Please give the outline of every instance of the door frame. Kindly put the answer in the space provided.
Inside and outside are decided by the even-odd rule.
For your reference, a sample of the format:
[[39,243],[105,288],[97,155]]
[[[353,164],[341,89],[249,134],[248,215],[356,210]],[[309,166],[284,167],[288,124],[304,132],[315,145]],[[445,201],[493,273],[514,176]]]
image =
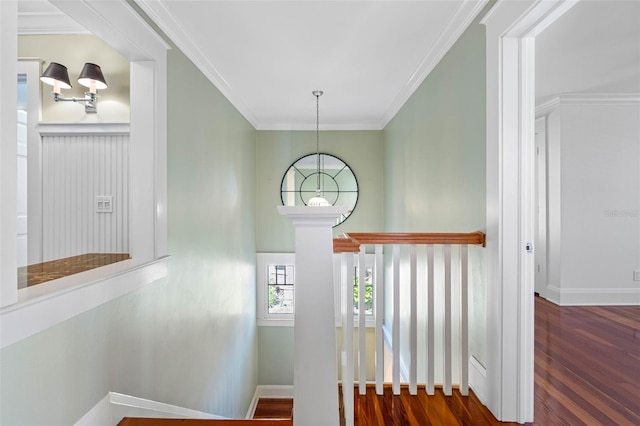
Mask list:
[[534,253],[535,259],[535,291],[540,297],[547,298],[548,275],[547,272],[547,246],[548,242],[547,235],[547,169],[547,153],[546,116],[536,117],[535,125],[536,129],[535,133],[536,155],[535,171],[536,175],[535,179],[536,187],[535,194],[536,200],[535,204],[536,214]]
[[27,256],[29,264],[41,263],[42,259],[42,212],[41,208],[42,202],[41,153],[41,139],[38,130],[38,124],[41,118],[41,100],[39,87],[40,85],[39,78],[42,68],[42,61],[38,58],[18,58],[17,73],[27,75],[27,165],[28,169],[27,174],[28,196],[27,202],[28,214],[28,229]]
[[499,0],[481,21],[486,27],[486,53],[487,127],[486,131],[487,209],[487,405],[499,421],[533,422],[534,406],[534,294],[535,188],[535,37],[577,3],[577,0],[542,0],[504,1]]

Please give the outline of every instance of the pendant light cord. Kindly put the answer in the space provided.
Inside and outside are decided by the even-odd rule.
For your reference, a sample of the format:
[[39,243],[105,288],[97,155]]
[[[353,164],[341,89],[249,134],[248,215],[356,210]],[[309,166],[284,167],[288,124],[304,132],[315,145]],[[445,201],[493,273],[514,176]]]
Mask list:
[[312,92],[313,95],[316,96],[316,140],[317,162],[317,183],[316,194],[319,195],[321,191],[320,182],[320,163],[319,140],[319,98],[324,92],[317,90]]

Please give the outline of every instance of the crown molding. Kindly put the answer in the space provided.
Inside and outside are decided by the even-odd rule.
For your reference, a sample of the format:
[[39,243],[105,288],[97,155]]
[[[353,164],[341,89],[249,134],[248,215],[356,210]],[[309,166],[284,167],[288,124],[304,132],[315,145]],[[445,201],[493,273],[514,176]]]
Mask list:
[[[150,0],[137,0],[137,4],[160,28],[173,42],[203,73],[247,120],[258,130],[312,130],[316,128],[303,124],[259,122],[255,116],[193,40],[186,33],[177,30],[184,26],[161,2]],[[416,70],[408,80],[380,119],[362,123],[323,123],[323,130],[382,130],[395,115],[452,46],[489,0],[464,0],[455,13],[432,47],[427,53]]]
[[[343,123],[332,123],[322,123],[320,131],[348,131],[363,130],[361,131],[372,130],[377,131],[384,130],[377,123],[365,122]],[[306,123],[294,124],[286,122],[269,122],[255,126],[256,130],[263,130],[267,131],[274,130],[309,131],[316,131],[316,123]]]
[[196,66],[234,106],[250,123],[254,128],[258,128],[259,124],[256,118],[247,106],[242,102],[222,75],[198,47],[196,43],[186,33],[175,30],[183,27],[182,23],[166,8],[162,2],[150,0],[137,0],[137,3],[140,7],[158,26],[171,40]]
[[640,105],[640,93],[617,93],[613,94],[601,93],[577,93],[573,94],[563,94],[544,102],[536,106],[535,115],[538,117],[549,113],[559,106],[564,105],[579,105],[588,106],[586,105],[609,106]]
[[[166,51],[170,49],[169,45],[134,9],[126,0],[95,1],[91,0],[48,0],[55,6],[77,22],[86,22],[89,30],[92,34],[104,40],[109,40],[109,45],[114,49],[131,61],[164,61],[166,57]],[[118,23],[117,27],[114,22]]]
[[442,32],[432,47],[427,53],[416,70],[406,83],[390,105],[380,121],[379,128],[383,129],[393,118],[431,72],[438,64],[484,7],[489,0],[474,1],[476,0],[465,0],[460,6],[446,27]]
[[50,35],[73,34],[90,34],[90,32],[68,16],[61,12],[20,12],[18,15],[18,35]]

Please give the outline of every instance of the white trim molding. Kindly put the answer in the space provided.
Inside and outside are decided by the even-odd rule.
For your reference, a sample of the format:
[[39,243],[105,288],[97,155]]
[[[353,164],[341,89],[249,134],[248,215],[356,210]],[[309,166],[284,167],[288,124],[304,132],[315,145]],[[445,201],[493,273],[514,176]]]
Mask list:
[[[268,288],[267,267],[270,265],[285,265],[295,267],[295,253],[256,253],[256,304],[257,326],[288,326],[290,327],[294,325],[294,313],[288,314],[272,314],[268,313]],[[297,284],[294,279],[293,287],[294,297],[294,310],[295,308],[295,292]]]
[[170,258],[166,257],[142,265],[132,266],[132,259],[87,271],[36,286],[26,288],[20,291],[20,302],[0,309],[0,321],[2,325],[2,333],[0,337],[1,347],[3,348],[19,341],[125,294],[132,292],[166,276],[168,270],[167,261]]
[[[5,306],[17,302],[17,214],[17,143],[0,143],[0,185],[2,189],[0,199],[0,306]],[[0,25],[2,32],[0,39],[0,98],[10,101],[0,102],[0,141],[17,141],[16,110],[16,103],[10,100],[17,100],[17,86],[16,82],[17,70],[17,1],[0,1]]]
[[535,102],[535,36],[576,4],[576,0],[535,0],[511,1],[499,0],[481,21],[486,27],[486,54],[487,132],[486,136],[487,228],[487,331],[486,404],[499,421],[533,422],[534,393],[534,255],[525,247],[534,240],[535,149],[534,130]]
[[573,93],[569,94],[563,94],[541,103],[536,106],[536,117],[540,117],[549,113],[559,106],[564,105],[576,105],[613,106],[640,105],[640,93],[619,93],[615,94],[599,93]]
[[471,356],[469,360],[469,384],[481,403],[486,404],[486,370],[475,357]]
[[431,72],[434,69],[488,2],[488,0],[465,0],[460,6],[451,20],[432,47],[422,60],[415,72],[410,77],[384,114],[380,123],[379,129],[384,129]]
[[138,0],[137,3],[140,7],[162,30],[215,86],[251,124],[254,128],[258,128],[258,123],[256,118],[249,109],[234,92],[232,88],[215,66],[192,39],[186,33],[175,30],[182,26],[178,19],[170,12],[162,2],[150,0]]
[[74,34],[89,34],[89,31],[60,11],[48,11],[44,12],[18,12],[18,35],[39,35]]
[[110,392],[81,418],[73,426],[116,425],[125,417],[162,418],[203,419],[227,419],[223,417],[204,412],[146,399],[113,392]]
[[551,284],[547,286],[547,299],[552,302],[560,306],[640,306],[640,288],[561,288]]
[[[436,41],[395,98],[377,125],[364,125],[360,123],[343,123],[326,126],[326,130],[380,130],[384,128],[440,61],[489,0],[464,0]],[[144,11],[169,37],[250,123],[258,130],[308,130],[312,128],[303,125],[293,128],[289,125],[279,125],[275,123],[261,123],[233,90],[222,74],[191,38],[178,30],[183,25],[161,2],[150,0],[138,0],[137,2]]]
[[38,123],[38,130],[41,136],[58,135],[107,135],[111,136],[118,135],[130,135],[130,123]]

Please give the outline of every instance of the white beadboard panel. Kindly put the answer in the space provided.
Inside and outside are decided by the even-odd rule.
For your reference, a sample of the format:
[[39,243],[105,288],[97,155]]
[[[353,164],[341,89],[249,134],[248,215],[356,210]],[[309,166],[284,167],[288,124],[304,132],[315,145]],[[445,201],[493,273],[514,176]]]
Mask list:
[[[129,253],[128,205],[129,136],[124,134],[103,135],[99,134],[51,134],[43,134],[42,143],[42,189],[43,237],[43,261],[63,258],[88,253]],[[96,196],[111,196],[113,211],[108,213],[96,213]]]

